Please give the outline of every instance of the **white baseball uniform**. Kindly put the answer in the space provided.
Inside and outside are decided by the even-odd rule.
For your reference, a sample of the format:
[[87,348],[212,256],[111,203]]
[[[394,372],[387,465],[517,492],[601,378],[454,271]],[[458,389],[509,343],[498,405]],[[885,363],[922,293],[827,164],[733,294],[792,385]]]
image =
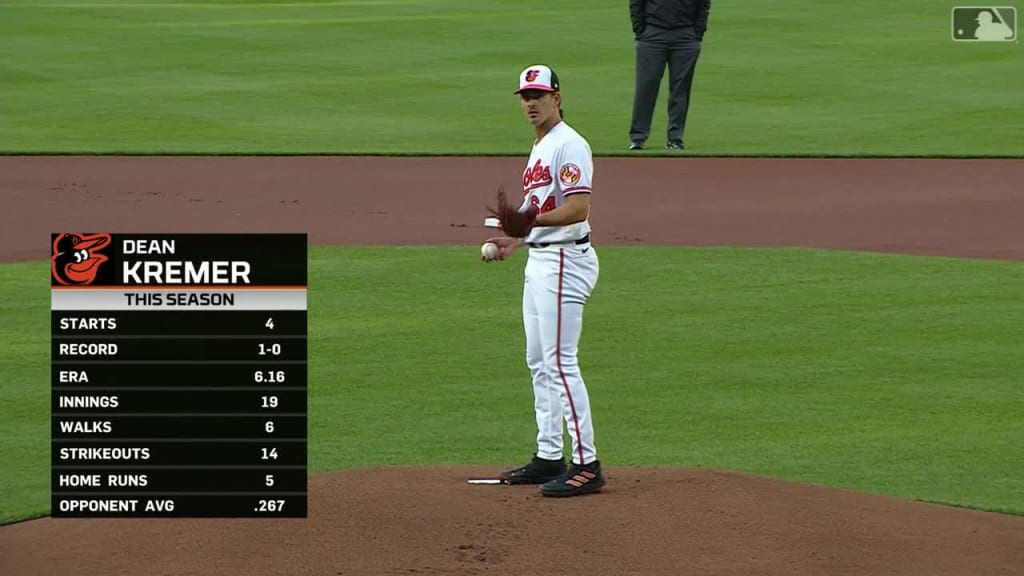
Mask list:
[[[577,350],[582,327],[583,308],[596,284],[599,273],[599,259],[589,241],[590,225],[588,219],[566,226],[535,227],[523,241],[530,246],[526,267],[523,300],[523,313],[527,347],[526,360],[533,379],[537,425],[537,456],[549,460],[561,459],[563,455],[563,418],[574,445],[571,459],[578,464],[587,464],[597,459],[588,393],[577,362]],[[523,176],[524,200],[521,211],[531,204],[538,205],[542,214],[562,205],[568,195],[592,193],[593,164],[590,146],[582,136],[563,121],[551,129],[533,148]]]

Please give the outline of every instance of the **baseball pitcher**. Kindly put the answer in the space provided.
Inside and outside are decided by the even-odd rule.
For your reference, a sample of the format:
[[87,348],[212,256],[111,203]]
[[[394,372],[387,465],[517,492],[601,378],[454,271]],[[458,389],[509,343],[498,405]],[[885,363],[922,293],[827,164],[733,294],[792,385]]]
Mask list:
[[[577,363],[577,348],[581,332],[584,305],[596,284],[599,273],[599,259],[590,241],[589,212],[592,192],[593,164],[589,143],[562,119],[561,95],[558,77],[547,65],[532,65],[521,72],[517,93],[524,115],[536,130],[536,138],[522,178],[522,201],[511,201],[500,190],[497,209],[490,210],[497,217],[506,236],[488,239],[498,246],[497,260],[505,260],[521,245],[529,248],[523,292],[523,316],[526,339],[526,362],[532,376],[537,426],[537,447],[533,459],[525,466],[501,472],[498,478],[510,484],[538,484],[544,496],[572,496],[600,491],[605,482],[596,453],[588,392]],[[563,420],[573,442],[568,466],[563,455]]]

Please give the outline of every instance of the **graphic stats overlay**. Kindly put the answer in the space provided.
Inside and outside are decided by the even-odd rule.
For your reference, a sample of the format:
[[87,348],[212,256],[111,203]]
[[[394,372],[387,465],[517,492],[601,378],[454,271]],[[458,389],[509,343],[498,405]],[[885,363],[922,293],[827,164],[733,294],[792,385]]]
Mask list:
[[307,268],[307,235],[184,234],[164,235],[60,233],[51,236],[51,362],[52,415],[51,504],[54,517],[307,517],[307,465]]

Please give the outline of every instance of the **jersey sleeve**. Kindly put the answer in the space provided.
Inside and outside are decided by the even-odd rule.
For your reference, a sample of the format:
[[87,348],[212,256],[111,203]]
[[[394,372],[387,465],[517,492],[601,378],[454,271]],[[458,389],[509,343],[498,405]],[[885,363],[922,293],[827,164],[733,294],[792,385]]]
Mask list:
[[583,193],[592,193],[593,164],[591,151],[586,141],[571,141],[563,147],[559,162],[556,171],[556,176],[562,196]]

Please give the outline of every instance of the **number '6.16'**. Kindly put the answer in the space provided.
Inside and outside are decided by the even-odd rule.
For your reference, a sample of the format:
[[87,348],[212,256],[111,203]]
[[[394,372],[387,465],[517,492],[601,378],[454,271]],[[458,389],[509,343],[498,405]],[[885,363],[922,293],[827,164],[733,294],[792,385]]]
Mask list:
[[273,370],[268,371],[258,370],[254,372],[254,381],[257,383],[283,383],[286,379],[284,370],[273,371]]

